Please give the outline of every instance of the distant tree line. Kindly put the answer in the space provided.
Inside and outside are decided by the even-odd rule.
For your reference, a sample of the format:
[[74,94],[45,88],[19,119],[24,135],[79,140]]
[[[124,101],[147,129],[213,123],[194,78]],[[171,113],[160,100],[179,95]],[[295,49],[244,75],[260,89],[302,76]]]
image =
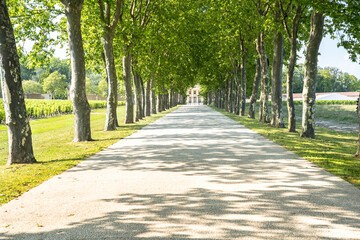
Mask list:
[[[61,59],[53,57],[54,58],[50,58],[49,62],[41,66],[36,66],[32,68],[25,62],[21,64],[21,75],[23,83],[23,87],[24,93],[51,93],[54,100],[55,99],[67,99],[67,88],[68,90],[70,85],[71,79],[71,70],[70,61],[67,59]],[[107,85],[106,78],[102,74],[87,70],[86,85],[86,94],[96,94],[105,96],[107,93]],[[120,93],[124,91],[119,91]]]
[[[317,75],[316,92],[351,92],[360,90],[360,79],[346,72],[343,72],[339,69],[335,67],[318,67]],[[295,67],[293,82],[293,93],[302,93],[303,89],[304,73],[304,68],[303,64],[300,64]],[[283,93],[286,93],[286,80],[287,70],[286,68],[282,75],[283,83],[282,85]]]

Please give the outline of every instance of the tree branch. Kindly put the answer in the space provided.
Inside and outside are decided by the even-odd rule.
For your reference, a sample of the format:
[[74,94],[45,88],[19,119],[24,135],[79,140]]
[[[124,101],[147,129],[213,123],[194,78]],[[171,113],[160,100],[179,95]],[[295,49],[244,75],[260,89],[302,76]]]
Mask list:
[[117,0],[116,5],[116,9],[114,13],[113,19],[110,25],[110,28],[112,32],[114,32],[118,23],[118,22],[120,19],[122,15],[123,11],[122,12],[122,8],[124,1],[125,0]]
[[100,17],[102,21],[102,22],[106,24],[105,20],[104,9],[104,4],[103,0],[98,0],[98,2],[100,10]]

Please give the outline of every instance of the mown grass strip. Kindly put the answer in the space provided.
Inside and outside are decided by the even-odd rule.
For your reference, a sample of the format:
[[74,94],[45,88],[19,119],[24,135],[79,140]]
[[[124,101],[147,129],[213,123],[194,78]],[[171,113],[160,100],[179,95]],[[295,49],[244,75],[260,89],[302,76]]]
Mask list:
[[74,134],[73,124],[74,125],[73,114],[30,121],[33,134],[33,143],[35,155],[38,162],[34,164],[21,164],[9,166],[5,165],[7,160],[8,152],[8,143],[7,130],[5,125],[0,125],[0,205],[9,201],[19,196],[23,193],[49,179],[76,165],[83,160],[142,128],[176,109],[176,108],[148,117],[134,124],[123,124],[125,116],[125,106],[118,107],[118,117],[120,126],[117,131],[107,132],[103,131],[105,121],[106,109],[101,109],[93,110],[91,116],[92,138],[96,141],[75,143],[72,141]]
[[[236,121],[248,128],[260,134],[270,140],[280,145],[302,157],[316,164],[331,173],[351,183],[360,189],[360,160],[355,157],[354,156],[357,146],[357,134],[339,132],[320,127],[316,127],[316,139],[301,138],[298,133],[289,133],[286,128],[275,128],[261,123],[256,119],[250,119],[246,117],[241,117],[218,108],[213,107],[215,110]],[[301,131],[301,125],[298,121],[296,130]]]

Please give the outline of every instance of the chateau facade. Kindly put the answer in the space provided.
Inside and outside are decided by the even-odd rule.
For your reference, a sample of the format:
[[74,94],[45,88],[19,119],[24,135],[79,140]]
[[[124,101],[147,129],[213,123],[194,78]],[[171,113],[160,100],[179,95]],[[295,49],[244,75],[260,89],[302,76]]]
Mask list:
[[187,94],[187,98],[186,103],[190,105],[202,105],[203,103],[203,97],[200,96],[200,89],[201,89],[200,85],[196,85],[192,88],[188,89]]

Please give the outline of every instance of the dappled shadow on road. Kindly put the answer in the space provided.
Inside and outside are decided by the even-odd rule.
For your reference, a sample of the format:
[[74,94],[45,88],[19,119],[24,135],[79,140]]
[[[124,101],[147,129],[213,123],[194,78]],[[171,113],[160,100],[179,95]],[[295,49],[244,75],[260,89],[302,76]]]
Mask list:
[[[101,172],[116,168],[122,176],[114,176],[114,179],[122,179],[118,184],[119,192],[113,195],[100,197],[98,201],[99,207],[107,210],[100,216],[72,222],[62,228],[43,230],[39,233],[22,233],[12,234],[11,230],[0,233],[0,239],[236,239],[240,238],[259,239],[360,239],[360,191],[349,184],[337,178],[227,118],[221,118],[218,113],[202,107],[183,107],[160,120],[85,161],[66,173],[81,177],[77,174],[85,171],[97,178]],[[140,181],[140,187],[131,187],[134,181]]]

